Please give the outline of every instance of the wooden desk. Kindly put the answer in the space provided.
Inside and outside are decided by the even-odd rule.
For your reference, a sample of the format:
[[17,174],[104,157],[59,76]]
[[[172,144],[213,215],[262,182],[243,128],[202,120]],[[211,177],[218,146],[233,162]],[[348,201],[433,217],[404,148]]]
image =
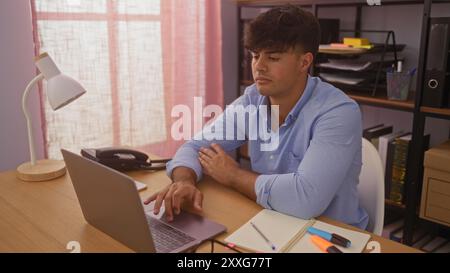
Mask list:
[[[84,219],[69,176],[67,175],[55,180],[46,182],[24,182],[15,178],[15,171],[0,173],[0,252],[71,252],[65,247],[69,241],[79,241],[82,252],[132,252],[130,249],[93,227],[87,224]],[[199,184],[200,190],[204,193],[203,212],[204,216],[223,224],[228,228],[227,233],[220,235],[217,239],[221,241],[247,221],[262,209],[260,206],[238,193],[222,186],[210,179],[206,179]],[[135,172],[130,174],[134,179],[148,184],[148,189],[140,193],[142,200],[167,185],[170,181],[163,171],[154,173],[146,172]],[[378,241],[381,245],[381,252],[420,252],[417,250],[377,236],[372,236],[372,240]],[[209,252],[211,244],[203,244],[197,252]],[[324,218],[318,218],[323,221],[341,226],[349,227]],[[215,246],[216,251],[227,252],[225,248]]]

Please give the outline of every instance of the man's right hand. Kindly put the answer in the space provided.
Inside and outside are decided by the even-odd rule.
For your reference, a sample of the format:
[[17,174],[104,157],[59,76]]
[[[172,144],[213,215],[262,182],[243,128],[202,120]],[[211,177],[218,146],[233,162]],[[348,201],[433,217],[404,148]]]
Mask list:
[[173,183],[168,186],[161,191],[150,196],[143,204],[147,205],[155,200],[154,213],[156,216],[160,211],[163,200],[165,204],[165,213],[168,221],[172,221],[174,216],[180,213],[182,204],[193,205],[194,210],[195,209],[201,212],[202,208],[203,194],[195,187],[196,175],[191,169],[183,167],[177,167],[172,173],[172,177]]

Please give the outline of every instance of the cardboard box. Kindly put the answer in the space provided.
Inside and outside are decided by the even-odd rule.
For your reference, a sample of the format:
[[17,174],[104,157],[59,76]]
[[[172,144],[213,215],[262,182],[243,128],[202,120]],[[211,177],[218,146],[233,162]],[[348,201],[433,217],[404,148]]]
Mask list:
[[448,226],[450,226],[450,140],[445,143],[431,149],[425,152],[424,163],[424,177],[421,202],[420,217],[428,220]]

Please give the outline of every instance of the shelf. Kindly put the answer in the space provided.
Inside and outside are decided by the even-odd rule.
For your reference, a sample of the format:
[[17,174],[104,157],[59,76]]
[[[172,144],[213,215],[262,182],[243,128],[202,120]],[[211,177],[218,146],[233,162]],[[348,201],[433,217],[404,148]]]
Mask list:
[[[414,109],[414,100],[402,101],[388,100],[385,95],[379,95],[374,97],[367,94],[367,95],[362,92],[350,91],[344,91],[348,96],[360,104],[380,107],[397,110],[412,112]],[[244,86],[248,86],[253,85],[254,81],[247,80],[243,80],[239,83]],[[449,116],[450,119],[450,109],[446,109]],[[436,110],[442,110],[441,108]]]
[[450,108],[441,108],[425,107],[421,107],[420,109],[423,114],[424,112],[427,116],[440,118],[445,119],[450,119]]
[[345,91],[346,94],[357,102],[361,104],[380,107],[397,110],[408,111],[412,112],[414,109],[414,102],[411,100],[406,101],[402,101],[388,100],[386,96],[382,96],[380,95],[375,97],[368,95],[364,95],[359,92]]
[[385,199],[385,206],[399,210],[403,210],[407,207],[403,204],[400,204],[391,200],[387,199]]

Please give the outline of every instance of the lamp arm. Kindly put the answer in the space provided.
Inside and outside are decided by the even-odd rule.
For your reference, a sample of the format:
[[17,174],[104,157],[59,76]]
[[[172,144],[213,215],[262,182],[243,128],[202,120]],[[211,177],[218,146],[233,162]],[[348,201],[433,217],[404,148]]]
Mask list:
[[28,84],[23,94],[22,101],[22,108],[25,118],[26,118],[28,135],[29,147],[30,153],[31,165],[35,165],[36,163],[36,159],[34,141],[32,125],[30,114],[26,106],[26,104],[27,98],[30,92],[36,83],[44,79],[44,75],[42,73],[38,75]]

